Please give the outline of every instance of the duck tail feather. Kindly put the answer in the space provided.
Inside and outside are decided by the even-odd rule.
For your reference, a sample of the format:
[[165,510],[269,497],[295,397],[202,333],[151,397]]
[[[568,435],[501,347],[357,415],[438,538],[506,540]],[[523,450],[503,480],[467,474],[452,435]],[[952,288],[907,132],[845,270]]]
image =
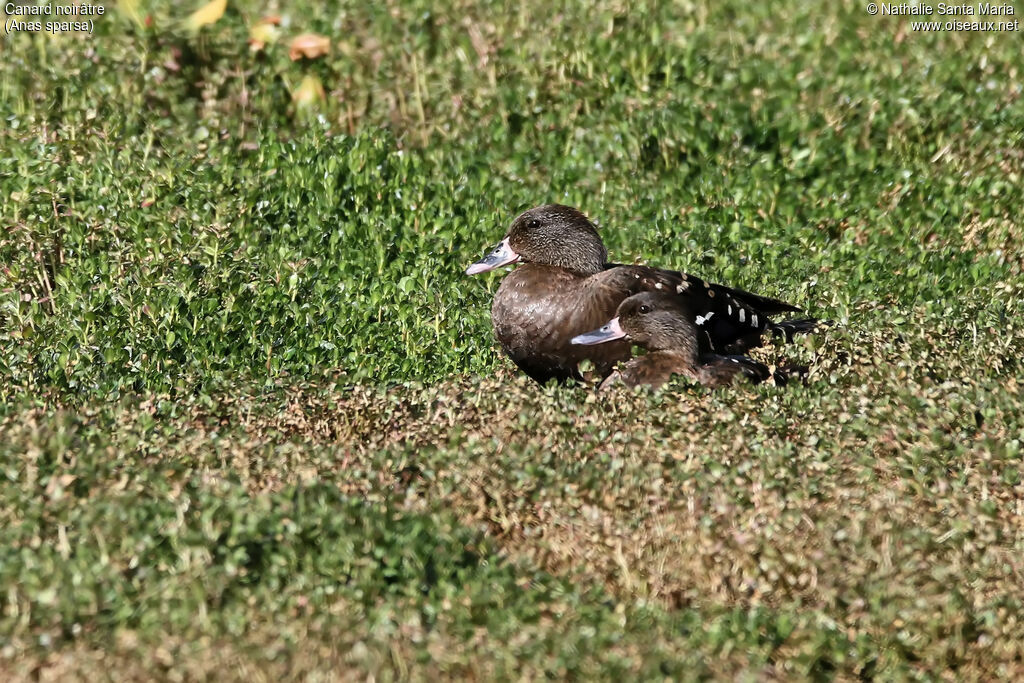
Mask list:
[[814,332],[820,325],[828,324],[815,318],[803,318],[801,319],[794,319],[771,323],[769,328],[773,334],[784,337],[787,342],[791,342],[793,338],[796,334],[804,334]]

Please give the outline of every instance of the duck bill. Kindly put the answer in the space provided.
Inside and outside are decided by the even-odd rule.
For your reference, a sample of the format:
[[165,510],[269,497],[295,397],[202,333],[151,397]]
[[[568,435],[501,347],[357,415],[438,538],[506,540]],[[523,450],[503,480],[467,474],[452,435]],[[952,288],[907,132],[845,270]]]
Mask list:
[[473,275],[490,271],[505,265],[511,264],[516,262],[520,259],[520,255],[515,252],[509,245],[509,239],[505,238],[492,252],[482,259],[469,266],[465,271],[467,275]]
[[605,325],[598,329],[575,337],[571,340],[573,344],[582,345],[595,345],[623,338],[626,336],[626,332],[622,329],[618,316]]

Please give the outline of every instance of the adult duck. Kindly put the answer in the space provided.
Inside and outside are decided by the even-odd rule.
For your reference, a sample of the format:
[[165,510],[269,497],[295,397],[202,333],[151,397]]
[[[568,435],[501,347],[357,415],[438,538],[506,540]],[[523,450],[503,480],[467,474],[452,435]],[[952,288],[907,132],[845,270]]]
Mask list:
[[609,321],[626,298],[645,291],[662,292],[687,299],[692,310],[706,321],[701,330],[708,335],[709,353],[740,353],[759,344],[765,331],[787,335],[812,330],[816,322],[812,318],[775,323],[768,316],[801,310],[785,302],[709,282],[684,273],[645,266],[608,263],[608,254],[594,225],[578,209],[552,203],[525,211],[514,220],[505,236],[492,252],[466,269],[470,276],[513,264],[519,265],[503,279],[493,300],[491,315],[494,332],[505,353],[529,376],[542,384],[550,380],[582,379],[577,365],[584,359],[592,361],[601,377],[608,376],[616,363],[632,356],[630,342],[621,340],[594,346],[574,345],[572,339]]
[[[656,388],[665,384],[676,374],[712,388],[731,384],[741,377],[757,384],[773,376],[768,367],[748,357],[739,355],[721,355],[710,352],[704,327],[708,321],[704,316],[695,312],[690,299],[665,294],[645,292],[630,297],[621,303],[614,318],[600,328],[573,338],[571,343],[586,346],[604,344],[624,340],[647,349],[648,353],[621,364],[605,379],[599,390],[620,382],[630,387],[644,385]],[[781,375],[777,381],[785,381]]]

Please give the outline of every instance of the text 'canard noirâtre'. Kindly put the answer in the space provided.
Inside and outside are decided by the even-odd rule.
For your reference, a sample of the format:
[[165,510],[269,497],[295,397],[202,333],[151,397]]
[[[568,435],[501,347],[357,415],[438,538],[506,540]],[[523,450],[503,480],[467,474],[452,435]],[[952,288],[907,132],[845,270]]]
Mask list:
[[4,8],[5,14],[9,16],[99,16],[105,14],[105,7],[100,5],[81,4],[77,5],[22,5],[14,3],[5,3]]

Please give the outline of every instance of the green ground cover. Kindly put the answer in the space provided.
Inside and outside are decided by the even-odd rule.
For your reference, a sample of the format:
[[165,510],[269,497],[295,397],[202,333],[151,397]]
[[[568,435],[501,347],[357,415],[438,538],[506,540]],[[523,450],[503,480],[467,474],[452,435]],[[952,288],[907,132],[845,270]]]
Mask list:
[[[0,47],[0,673],[7,679],[553,678],[1010,678],[1024,676],[1024,485],[1021,475],[1024,226],[1024,57],[1019,33],[912,32],[907,17],[870,16],[859,3],[638,2],[476,3],[399,0],[386,3],[230,3],[220,20],[194,33],[181,23],[192,7],[140,2],[134,14],[111,5],[91,36],[4,35]],[[496,242],[516,212],[551,200],[578,206],[598,221],[614,259],[646,261],[791,301],[837,325],[789,347],[769,346],[757,357],[810,363],[807,385],[703,390],[679,382],[656,394],[536,385],[516,373],[492,340],[487,309],[500,275],[465,278],[463,268]],[[287,43],[307,31],[330,37],[330,54],[292,62]],[[268,15],[280,14],[279,41],[251,50],[251,29]]]

